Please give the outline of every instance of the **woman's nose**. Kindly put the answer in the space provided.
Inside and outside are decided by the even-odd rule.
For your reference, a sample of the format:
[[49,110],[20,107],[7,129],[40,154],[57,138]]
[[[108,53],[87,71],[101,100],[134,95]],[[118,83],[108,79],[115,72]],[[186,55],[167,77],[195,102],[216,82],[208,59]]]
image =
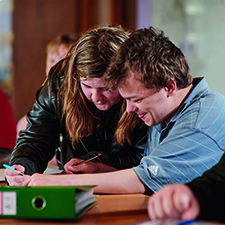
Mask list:
[[97,102],[100,101],[101,101],[102,97],[102,91],[98,89],[93,89],[92,93],[92,97],[93,101]]

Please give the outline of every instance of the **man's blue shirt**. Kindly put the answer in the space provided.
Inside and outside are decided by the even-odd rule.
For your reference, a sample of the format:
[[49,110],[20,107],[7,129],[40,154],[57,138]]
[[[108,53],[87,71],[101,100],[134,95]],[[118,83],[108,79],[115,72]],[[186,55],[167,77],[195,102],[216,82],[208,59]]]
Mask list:
[[[135,171],[144,184],[154,192],[166,184],[171,183],[186,183],[201,175],[204,172],[209,169],[219,161],[225,150],[225,98],[220,94],[210,89],[204,77],[195,87],[188,97],[180,107],[169,123],[165,127],[161,124],[149,128],[148,139],[145,150],[145,155],[142,159],[140,165],[134,168]],[[195,78],[194,81],[195,83],[198,78]]]

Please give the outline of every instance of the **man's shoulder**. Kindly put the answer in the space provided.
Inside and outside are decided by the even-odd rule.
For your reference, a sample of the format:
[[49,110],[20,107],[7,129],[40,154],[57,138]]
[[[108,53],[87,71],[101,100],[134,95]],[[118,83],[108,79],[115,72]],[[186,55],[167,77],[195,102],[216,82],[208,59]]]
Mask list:
[[213,126],[217,126],[217,123],[225,124],[225,97],[220,94],[216,92],[212,91],[207,91],[202,95],[198,98],[194,99],[182,110],[177,119],[182,125],[187,127],[194,128],[206,127]]

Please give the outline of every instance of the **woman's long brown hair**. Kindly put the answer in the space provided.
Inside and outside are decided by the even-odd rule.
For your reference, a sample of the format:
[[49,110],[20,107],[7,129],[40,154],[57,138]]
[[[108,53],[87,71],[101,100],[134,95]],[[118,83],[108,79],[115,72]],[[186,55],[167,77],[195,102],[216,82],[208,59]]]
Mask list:
[[[127,37],[128,33],[120,27],[99,27],[91,30],[82,35],[78,41],[70,51],[66,60],[65,69],[66,69],[65,74],[66,75],[64,84],[59,91],[59,95],[63,97],[63,116],[66,120],[66,126],[73,145],[79,142],[79,139],[91,135],[96,127],[94,121],[95,117],[92,113],[88,105],[89,103],[82,91],[80,85],[80,77],[87,79],[91,77],[101,78],[106,71],[112,57],[117,51],[120,45]],[[139,120],[135,115],[130,116],[125,111],[124,105],[121,109],[121,121],[119,121],[115,137],[120,145],[124,145],[125,141],[131,144],[130,135],[132,131],[137,124]],[[128,121],[132,123],[129,129],[124,129],[122,124],[126,123]]]

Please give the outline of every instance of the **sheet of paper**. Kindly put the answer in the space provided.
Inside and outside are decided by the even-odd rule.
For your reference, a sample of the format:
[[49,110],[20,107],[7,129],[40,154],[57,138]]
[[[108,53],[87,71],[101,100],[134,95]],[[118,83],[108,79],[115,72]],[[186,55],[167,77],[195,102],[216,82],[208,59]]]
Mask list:
[[[61,170],[56,166],[50,165],[49,164],[47,168],[44,173],[45,174],[58,174],[63,171]],[[4,182],[5,181],[5,177],[4,172],[5,172],[5,168],[1,168],[0,171],[0,182]]]
[[150,220],[136,225],[219,225],[222,224],[217,222],[201,221],[195,221],[191,220],[187,221],[178,220],[174,220],[170,219],[172,220],[166,220],[150,221]]

